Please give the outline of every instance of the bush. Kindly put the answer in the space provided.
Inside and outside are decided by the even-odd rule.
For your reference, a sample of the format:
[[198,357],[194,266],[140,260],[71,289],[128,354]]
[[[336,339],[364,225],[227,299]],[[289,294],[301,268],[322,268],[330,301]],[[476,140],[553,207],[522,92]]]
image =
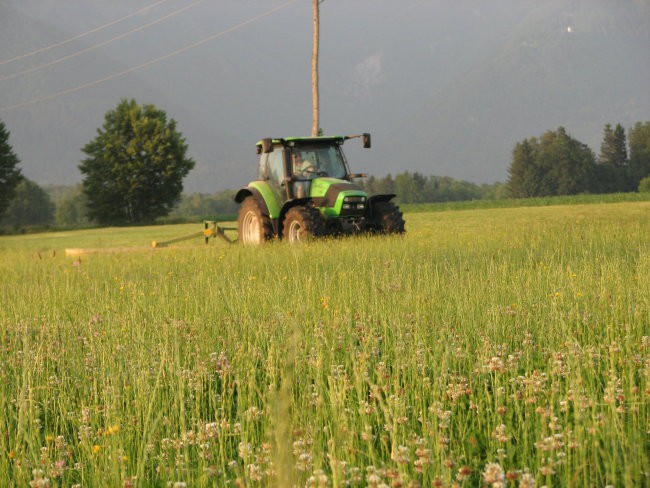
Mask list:
[[640,180],[638,188],[638,192],[641,193],[650,193],[650,176],[648,176]]

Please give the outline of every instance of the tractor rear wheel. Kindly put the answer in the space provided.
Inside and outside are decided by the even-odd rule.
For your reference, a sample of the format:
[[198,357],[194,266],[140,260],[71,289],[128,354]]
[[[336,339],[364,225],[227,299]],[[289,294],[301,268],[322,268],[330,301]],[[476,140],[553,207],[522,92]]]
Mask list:
[[283,238],[286,239],[291,243],[305,242],[324,234],[324,223],[319,211],[313,207],[297,206],[289,209],[286,214],[283,224]]
[[381,201],[379,202],[375,202],[372,206],[372,212],[371,225],[374,232],[385,234],[400,234],[405,232],[405,222],[403,218],[403,213],[400,211],[398,206],[391,202]]
[[243,201],[239,210],[238,223],[239,240],[244,244],[260,245],[273,237],[273,231],[270,217],[263,212],[260,204],[255,196],[248,196]]

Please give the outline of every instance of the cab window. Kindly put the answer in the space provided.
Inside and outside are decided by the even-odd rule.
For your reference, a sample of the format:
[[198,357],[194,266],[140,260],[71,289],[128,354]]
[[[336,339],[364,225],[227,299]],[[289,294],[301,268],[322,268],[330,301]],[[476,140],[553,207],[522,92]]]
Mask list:
[[272,153],[268,154],[269,177],[271,181],[279,185],[283,181],[284,173],[284,151],[280,148],[276,148]]
[[267,153],[263,153],[260,157],[258,171],[258,179],[260,180],[264,180],[268,178],[269,176],[268,162],[268,158],[269,154]]
[[294,149],[293,154],[298,158],[302,167],[311,167],[312,171],[305,175],[311,178],[319,176],[328,176],[338,178],[345,178],[347,173],[345,163],[340,149],[338,145],[305,145]]

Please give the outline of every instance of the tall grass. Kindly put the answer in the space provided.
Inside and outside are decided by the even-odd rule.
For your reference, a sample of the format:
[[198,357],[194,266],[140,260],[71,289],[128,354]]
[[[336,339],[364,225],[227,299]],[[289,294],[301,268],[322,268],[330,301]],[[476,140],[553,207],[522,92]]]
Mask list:
[[0,239],[0,348],[0,484],[22,486],[49,480],[50,486],[261,486],[416,486],[478,486],[640,486],[649,482],[650,316],[650,204],[619,204],[408,214],[406,237],[330,240],[297,247],[275,242],[262,248],[216,245],[135,253],[96,254],[66,259],[62,247],[139,245],[188,228],[147,228]]

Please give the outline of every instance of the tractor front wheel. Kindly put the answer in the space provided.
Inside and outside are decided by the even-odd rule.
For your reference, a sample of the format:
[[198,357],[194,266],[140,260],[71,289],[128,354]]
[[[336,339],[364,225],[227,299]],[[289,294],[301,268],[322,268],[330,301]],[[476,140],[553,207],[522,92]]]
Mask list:
[[239,210],[238,223],[239,240],[244,244],[260,245],[273,237],[273,233],[271,221],[268,215],[264,214],[260,204],[254,196],[248,196],[243,201]]
[[402,212],[400,211],[398,206],[391,202],[381,201],[373,204],[371,222],[372,228],[376,233],[389,234],[401,234],[405,232],[405,223]]
[[288,240],[291,243],[305,242],[323,234],[324,226],[323,220],[318,210],[312,207],[296,206],[288,210],[284,219],[283,226],[283,238]]

